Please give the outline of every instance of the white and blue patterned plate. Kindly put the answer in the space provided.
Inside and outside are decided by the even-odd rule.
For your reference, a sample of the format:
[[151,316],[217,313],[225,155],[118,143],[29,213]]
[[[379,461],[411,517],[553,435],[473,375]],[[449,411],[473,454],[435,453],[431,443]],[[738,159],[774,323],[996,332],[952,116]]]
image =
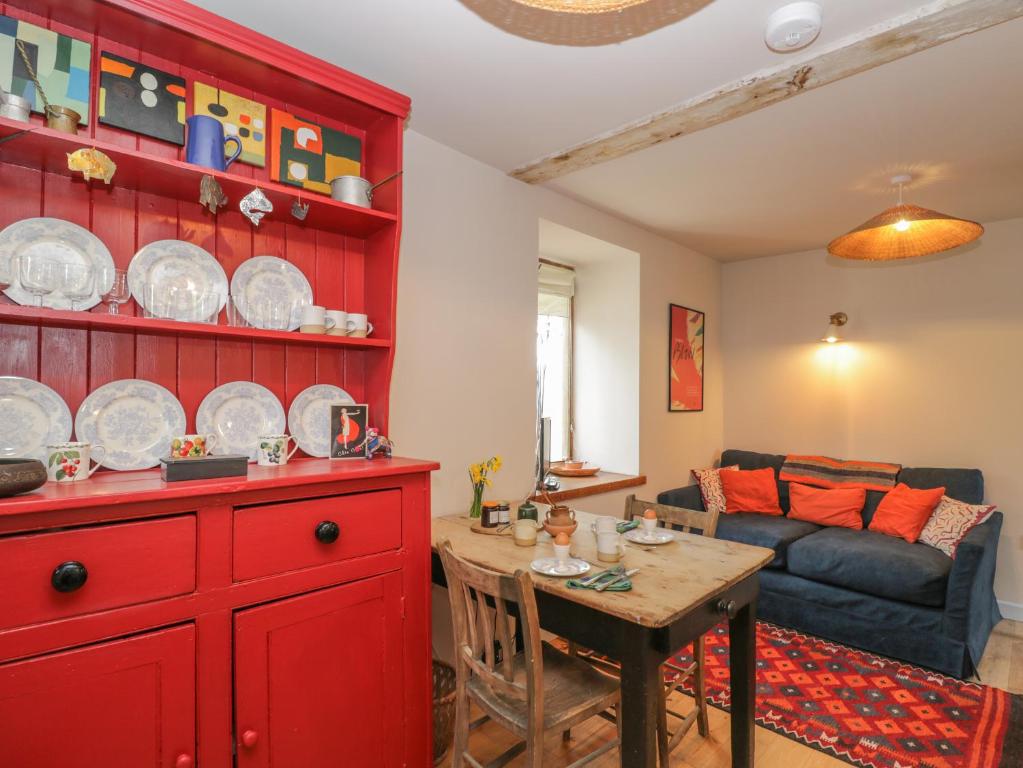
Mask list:
[[68,442],[72,432],[72,418],[68,406],[56,392],[47,386],[31,379],[11,376],[0,376],[0,458],[33,458],[47,463],[47,445]]
[[261,308],[266,301],[280,302],[291,305],[291,315],[288,330],[295,331],[301,324],[302,306],[313,304],[313,291],[305,275],[294,265],[277,257],[265,255],[252,257],[240,265],[231,278],[231,295],[246,321],[258,329],[268,327]]
[[247,455],[250,461],[256,461],[258,449],[258,438],[262,435],[281,435],[285,429],[285,415],[283,407],[275,395],[268,389],[256,383],[244,381],[237,381],[222,385],[209,393],[199,406],[196,417],[197,432],[215,434],[217,439],[211,452],[218,455],[235,454]]
[[75,418],[76,439],[105,446],[103,465],[113,470],[137,470],[155,467],[161,458],[169,455],[172,438],[185,433],[186,421],[184,409],[172,393],[160,385],[140,379],[126,379],[109,383],[92,392],[83,402]]
[[[223,268],[211,254],[197,245],[179,240],[159,240],[145,246],[136,253],[128,268],[127,277],[132,297],[144,308],[157,315],[166,315],[175,320],[189,322],[201,322],[225,306],[228,296],[228,280]],[[212,294],[217,297],[211,305],[192,304],[172,298],[175,291],[189,292],[195,295]],[[153,306],[155,297],[162,297],[161,307]],[[153,286],[154,294],[144,290],[147,284]]]
[[[23,305],[34,306],[38,304],[37,297],[23,288],[18,279],[18,258],[24,256],[40,257],[52,261],[90,266],[94,269],[95,280],[91,296],[76,301],[76,308],[85,310],[99,304],[102,295],[109,290],[114,278],[114,264],[111,254],[103,242],[88,230],[71,222],[55,218],[41,217],[21,220],[13,223],[0,232],[0,263],[7,266],[13,279],[10,286],[3,291],[12,300]],[[71,308],[71,301],[58,289],[42,297],[42,307],[66,310]]]
[[344,390],[337,386],[326,384],[318,384],[303,390],[293,401],[288,414],[288,424],[290,432],[303,452],[310,456],[327,458],[330,454],[330,405],[335,404],[355,404],[355,400]]

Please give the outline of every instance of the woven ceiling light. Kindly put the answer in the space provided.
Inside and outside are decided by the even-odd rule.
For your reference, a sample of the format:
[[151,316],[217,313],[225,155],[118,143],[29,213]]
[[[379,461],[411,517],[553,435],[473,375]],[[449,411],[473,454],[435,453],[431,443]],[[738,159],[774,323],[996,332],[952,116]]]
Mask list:
[[850,232],[832,241],[828,246],[829,254],[848,259],[884,261],[923,256],[955,248],[977,239],[985,232],[981,224],[902,202],[902,186],[912,180],[910,176],[902,175],[891,178],[892,183],[899,186],[899,204],[884,211]]
[[621,11],[627,8],[645,3],[650,0],[514,0],[519,4],[547,11],[571,13],[596,14]]

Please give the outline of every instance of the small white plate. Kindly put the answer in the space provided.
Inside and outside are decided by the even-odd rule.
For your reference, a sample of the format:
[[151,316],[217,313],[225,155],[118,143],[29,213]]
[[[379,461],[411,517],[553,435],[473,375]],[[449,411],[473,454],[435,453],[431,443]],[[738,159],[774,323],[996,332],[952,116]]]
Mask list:
[[346,391],[337,386],[326,384],[318,384],[303,390],[293,401],[288,413],[288,426],[299,447],[309,456],[325,458],[330,455],[330,404],[355,404],[356,402]]
[[47,386],[31,379],[3,375],[0,379],[0,458],[32,458],[47,462],[47,445],[66,442],[70,439],[72,430],[72,418],[68,406],[56,392]]
[[[165,309],[172,319],[187,322],[201,322],[213,315],[212,308],[217,314],[225,306],[228,296],[228,283],[226,274],[217,260],[203,248],[188,242],[177,240],[160,240],[146,245],[136,253],[129,265],[127,277],[131,294],[138,304],[151,312],[161,314],[158,307],[150,306],[153,295],[147,296],[144,287],[150,283],[166,303]],[[180,304],[170,299],[170,292],[175,290],[192,291],[196,294],[216,294],[216,301],[210,306]]]
[[571,558],[565,562],[563,566],[559,566],[559,561],[553,557],[543,558],[532,561],[531,568],[535,571],[544,575],[556,577],[574,577],[587,573],[591,567],[589,563],[583,560],[576,558]]
[[217,455],[238,454],[247,455],[250,461],[256,461],[259,436],[283,434],[285,429],[285,415],[283,407],[273,392],[259,384],[246,381],[237,381],[222,385],[209,393],[200,404],[196,416],[196,428],[198,432],[216,434],[216,440],[212,452]]
[[[3,292],[15,302],[28,306],[37,306],[37,297],[22,287],[18,278],[18,256],[42,257],[47,260],[90,266],[94,269],[95,280],[91,296],[76,302],[76,308],[83,310],[96,306],[112,284],[114,276],[114,264],[112,256],[103,242],[88,230],[71,222],[56,218],[40,217],[20,220],[5,228],[0,234],[0,264],[8,265],[13,281]],[[42,306],[62,310],[70,310],[72,302],[58,289],[42,297]]]
[[135,470],[155,467],[161,458],[169,456],[172,436],[184,434],[186,421],[184,409],[171,392],[158,384],[138,379],[127,379],[109,383],[92,392],[82,403],[75,417],[75,432],[78,440],[104,446],[103,466],[116,470]]
[[265,255],[251,257],[239,266],[231,279],[231,295],[243,317],[256,328],[266,328],[267,324],[260,308],[261,303],[269,300],[291,304],[291,316],[288,330],[294,331],[301,326],[302,306],[313,304],[313,292],[308,280],[298,267],[278,257]]
[[658,545],[672,542],[676,540],[673,533],[663,528],[657,528],[652,532],[648,533],[641,528],[637,528],[626,532],[624,538],[633,543],[643,545]]

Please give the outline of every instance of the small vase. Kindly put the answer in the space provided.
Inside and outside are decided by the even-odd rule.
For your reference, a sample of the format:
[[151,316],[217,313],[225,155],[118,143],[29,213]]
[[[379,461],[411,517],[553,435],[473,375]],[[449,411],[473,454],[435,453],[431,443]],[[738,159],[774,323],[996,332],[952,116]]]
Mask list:
[[482,514],[483,491],[482,487],[474,487],[473,496],[473,500],[469,512],[469,518],[480,518]]

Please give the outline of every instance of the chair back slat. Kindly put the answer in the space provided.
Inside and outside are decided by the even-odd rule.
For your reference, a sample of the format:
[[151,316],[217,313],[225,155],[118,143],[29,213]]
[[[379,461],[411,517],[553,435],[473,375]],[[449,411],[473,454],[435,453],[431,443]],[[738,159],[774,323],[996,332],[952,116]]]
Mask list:
[[636,518],[642,518],[647,509],[653,509],[659,522],[666,527],[688,533],[694,533],[698,532],[704,536],[715,537],[718,520],[718,511],[711,512],[700,510],[694,510],[639,500],[631,493],[626,499],[625,506],[625,519],[630,521]]

